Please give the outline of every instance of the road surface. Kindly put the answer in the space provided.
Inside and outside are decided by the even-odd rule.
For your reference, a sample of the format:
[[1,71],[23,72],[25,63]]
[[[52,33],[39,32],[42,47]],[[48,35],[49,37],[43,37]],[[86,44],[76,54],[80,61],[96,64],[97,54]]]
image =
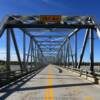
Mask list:
[[5,87],[1,90],[0,91],[0,100],[100,100],[100,87],[95,85],[92,83],[86,80],[82,79],[78,76],[66,70],[55,65],[49,65],[46,67],[41,71],[37,74],[37,72],[35,76],[33,73],[24,77],[16,82],[17,83],[11,84]]

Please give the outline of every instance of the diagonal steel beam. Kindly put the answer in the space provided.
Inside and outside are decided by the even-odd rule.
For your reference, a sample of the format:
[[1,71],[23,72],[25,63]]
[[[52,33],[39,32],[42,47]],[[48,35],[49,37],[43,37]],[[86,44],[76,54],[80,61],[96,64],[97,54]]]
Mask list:
[[63,46],[66,42],[68,38],[71,38],[69,37],[73,35],[71,34],[74,34],[78,32],[79,30],[80,29],[76,29],[70,33],[71,35],[67,36],[66,37],[61,46],[60,47],[59,51],[58,52],[60,51]]
[[79,69],[82,62],[83,56],[85,51],[86,45],[88,38],[90,29],[87,29],[85,34],[85,38],[84,39],[82,48],[80,58],[78,66]]
[[12,39],[14,43],[15,48],[18,59],[18,60],[20,64],[22,74],[23,72],[23,65],[22,64],[20,55],[17,43],[13,29],[9,30],[11,31]]

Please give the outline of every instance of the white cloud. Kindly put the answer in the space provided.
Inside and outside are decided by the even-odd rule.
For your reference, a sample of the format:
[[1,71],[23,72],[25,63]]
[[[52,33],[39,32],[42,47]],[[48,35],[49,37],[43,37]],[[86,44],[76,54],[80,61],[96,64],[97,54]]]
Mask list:
[[[6,49],[4,48],[0,48],[0,60],[6,60]],[[15,50],[12,50],[11,48],[11,60],[13,61],[17,61],[17,56]],[[22,52],[21,54],[21,60],[22,58]]]

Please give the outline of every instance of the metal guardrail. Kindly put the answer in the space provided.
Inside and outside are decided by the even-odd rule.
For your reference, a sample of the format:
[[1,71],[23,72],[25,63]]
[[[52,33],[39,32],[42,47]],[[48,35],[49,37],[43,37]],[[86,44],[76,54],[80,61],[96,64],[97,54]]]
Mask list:
[[35,67],[29,71],[28,72],[24,71],[25,72],[21,73],[21,70],[12,71],[8,72],[7,71],[5,72],[0,72],[0,87],[5,85],[18,79],[30,73],[35,72],[41,69],[42,68],[44,68],[46,66],[42,67],[44,66],[40,67],[42,66],[39,66]]
[[95,77],[100,78],[100,72],[96,72],[96,70],[93,74],[91,71],[82,69],[70,68],[67,67],[67,69],[72,70],[70,71],[74,71],[80,74],[80,76],[85,75],[87,76],[85,77],[90,77],[97,76]]

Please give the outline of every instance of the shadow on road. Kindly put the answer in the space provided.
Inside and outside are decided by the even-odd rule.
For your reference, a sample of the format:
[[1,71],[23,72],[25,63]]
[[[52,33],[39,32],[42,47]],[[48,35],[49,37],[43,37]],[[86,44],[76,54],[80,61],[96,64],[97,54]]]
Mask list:
[[71,87],[80,86],[84,86],[93,85],[95,83],[77,83],[73,84],[65,84],[57,85],[43,86],[34,87],[24,88],[20,88],[15,91],[22,91],[35,90],[45,89],[52,88],[60,88]]
[[[4,100],[14,92],[18,89],[20,89],[21,85],[22,86],[35,76],[43,70],[43,68],[33,73],[27,75],[19,79],[13,83],[8,85],[1,89],[0,88],[0,93],[4,93],[5,94],[0,97],[0,100]],[[11,87],[16,86],[13,88]]]
[[62,69],[58,68],[57,68],[60,74],[61,73],[63,72]]

